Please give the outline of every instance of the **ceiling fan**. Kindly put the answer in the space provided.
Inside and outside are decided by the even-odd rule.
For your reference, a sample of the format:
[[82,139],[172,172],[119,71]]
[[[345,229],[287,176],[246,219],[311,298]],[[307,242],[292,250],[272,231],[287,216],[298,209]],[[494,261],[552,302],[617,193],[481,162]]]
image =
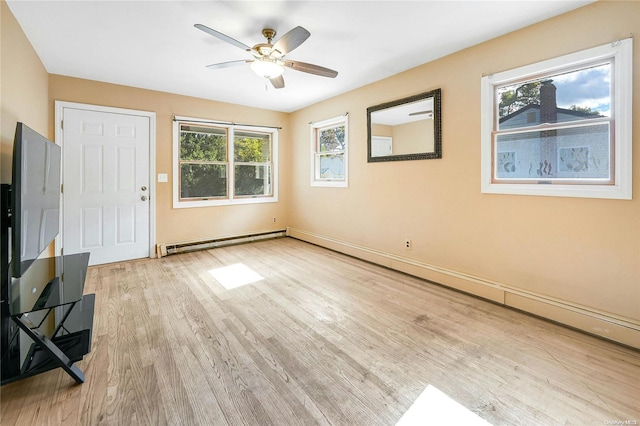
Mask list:
[[272,41],[276,34],[275,30],[268,28],[262,30],[263,36],[267,39],[267,43],[260,43],[250,47],[226,35],[201,24],[194,24],[195,27],[217,38],[242,49],[252,54],[254,58],[252,59],[230,61],[208,65],[207,68],[214,69],[232,67],[248,63],[253,71],[260,76],[268,79],[276,90],[285,86],[282,74],[286,68],[325,77],[335,78],[339,72],[324,67],[303,62],[284,59],[286,55],[301,45],[311,35],[306,29],[300,26],[295,27],[284,35],[273,45]]

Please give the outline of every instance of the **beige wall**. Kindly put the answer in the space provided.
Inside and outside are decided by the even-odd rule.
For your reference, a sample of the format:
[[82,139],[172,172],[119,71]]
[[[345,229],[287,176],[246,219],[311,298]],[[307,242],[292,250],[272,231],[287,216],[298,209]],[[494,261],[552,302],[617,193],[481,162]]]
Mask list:
[[[288,114],[252,108],[178,95],[56,75],[51,75],[49,81],[49,99],[51,106],[57,100],[156,112],[156,172],[169,174],[169,183],[156,183],[156,203],[157,243],[169,243],[208,239],[257,232],[284,229],[289,220],[289,185],[290,177],[287,166],[289,158]],[[279,134],[279,147],[280,181],[279,202],[234,206],[172,209],[173,176],[172,155],[172,114],[183,116],[270,126],[283,127]],[[50,123],[52,132],[54,124],[52,115]],[[273,222],[274,216],[278,222]]]
[[[419,263],[426,276],[468,281],[470,287],[484,285],[497,293],[504,286],[533,298],[589,311],[594,317],[602,313],[608,318],[640,329],[640,165],[640,107],[640,41],[640,2],[598,2],[572,12],[476,46],[293,113],[291,133],[293,140],[304,140],[308,134],[308,123],[349,111],[349,187],[345,189],[310,187],[306,178],[309,174],[309,144],[292,145],[292,228],[306,239],[358,255],[369,253],[372,258],[385,258],[391,265],[399,259],[406,264]],[[633,155],[635,196],[633,201],[481,194],[480,187],[480,81],[482,76],[614,41],[634,34],[636,38],[634,45],[634,102],[633,129],[635,150]],[[443,159],[380,163],[366,163],[366,107],[431,90],[442,87]],[[402,247],[406,237],[414,242],[411,251]],[[608,333],[595,327],[588,330],[604,336]],[[640,346],[636,331],[635,342],[626,342]]]
[[431,119],[426,119],[393,126],[393,154],[398,155],[431,152],[435,151],[434,142],[434,121]]
[[16,122],[21,121],[34,130],[46,136],[51,136],[48,132],[48,122],[50,110],[47,96],[48,90],[48,75],[46,70],[7,5],[5,1],[0,1],[1,22],[0,31],[0,168],[0,182],[5,183],[11,182],[11,167],[12,151]]
[[372,134],[375,136],[379,136],[392,137],[393,133],[393,126],[387,125],[377,124],[373,124],[371,125],[372,129]]

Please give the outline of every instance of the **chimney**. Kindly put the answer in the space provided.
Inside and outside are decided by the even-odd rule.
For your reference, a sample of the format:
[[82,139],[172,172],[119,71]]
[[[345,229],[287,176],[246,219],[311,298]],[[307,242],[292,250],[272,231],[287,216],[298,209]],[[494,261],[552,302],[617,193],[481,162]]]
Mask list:
[[[546,130],[540,132],[540,168],[538,175],[542,178],[552,178],[556,176],[557,170],[557,130]],[[552,79],[541,81],[540,94],[540,123],[557,123],[557,118],[556,91],[556,86],[552,84]]]
[[542,84],[540,88],[540,123],[556,123],[557,121],[556,87],[556,86],[552,84],[553,80],[549,79],[541,82]]

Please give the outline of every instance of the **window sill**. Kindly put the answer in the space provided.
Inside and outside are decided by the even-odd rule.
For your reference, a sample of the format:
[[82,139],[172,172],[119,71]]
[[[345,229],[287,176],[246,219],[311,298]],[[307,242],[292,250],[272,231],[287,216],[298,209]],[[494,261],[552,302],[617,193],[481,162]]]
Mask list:
[[349,184],[345,181],[312,181],[311,184],[312,187],[332,187],[347,188]]
[[627,185],[623,187],[616,185],[574,185],[552,184],[497,184],[490,183],[482,185],[481,193],[539,196],[574,197],[588,198],[611,199],[632,200],[632,195],[631,186]]
[[254,204],[271,203],[278,202],[278,197],[272,197],[240,198],[234,199],[212,200],[174,201],[173,205],[173,209],[188,208],[211,207],[216,206],[226,206],[239,205]]

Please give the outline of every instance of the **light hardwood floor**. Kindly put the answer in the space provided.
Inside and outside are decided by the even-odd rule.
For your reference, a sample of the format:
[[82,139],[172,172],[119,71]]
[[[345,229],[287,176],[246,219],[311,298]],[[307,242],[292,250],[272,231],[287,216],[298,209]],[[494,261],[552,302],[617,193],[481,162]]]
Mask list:
[[[60,369],[1,387],[1,426],[58,424],[71,425],[262,425],[275,424],[394,425],[429,384],[494,425],[600,425],[627,420],[640,422],[640,352],[396,272],[289,238],[285,238],[148,260],[120,263],[90,268],[86,292],[97,293],[92,352],[79,364],[87,376],[84,385],[77,385]],[[224,289],[208,271],[241,263],[265,279],[230,290]]]

